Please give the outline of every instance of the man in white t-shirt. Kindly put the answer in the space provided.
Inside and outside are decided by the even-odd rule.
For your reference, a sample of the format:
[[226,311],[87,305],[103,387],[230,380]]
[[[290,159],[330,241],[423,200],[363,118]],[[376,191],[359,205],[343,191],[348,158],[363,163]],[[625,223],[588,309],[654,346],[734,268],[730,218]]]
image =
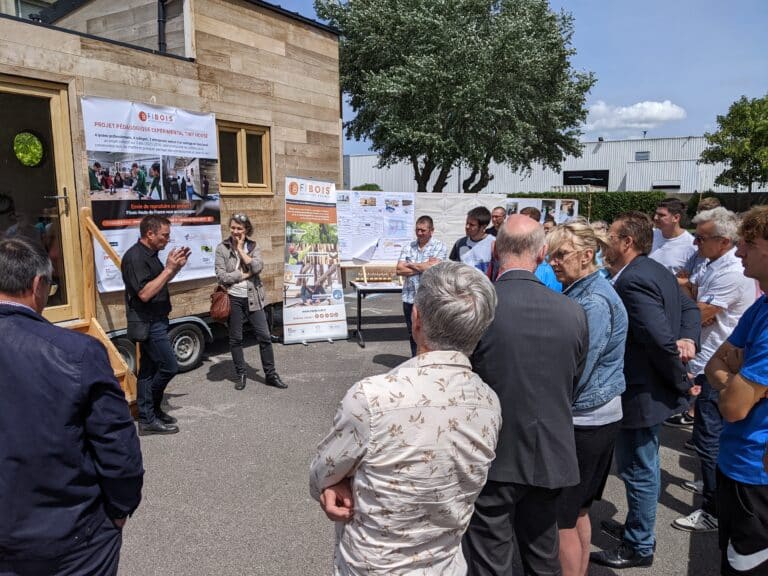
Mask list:
[[661,201],[657,207],[653,217],[654,227],[653,245],[649,257],[658,262],[675,274],[684,268],[688,260],[696,251],[693,241],[693,236],[681,227],[681,223],[685,210],[685,204],[676,198],[668,198]]
[[[682,287],[695,299],[700,310],[702,319],[701,350],[688,364],[688,369],[702,389],[695,402],[696,416],[693,426],[693,444],[700,459],[703,479],[703,499],[702,506],[689,515],[675,520],[672,527],[691,532],[717,531],[716,469],[719,449],[719,438],[723,425],[719,409],[719,392],[711,387],[704,373],[706,364],[735,328],[742,315],[757,298],[754,279],[745,277],[742,262],[735,256],[739,222],[737,215],[721,206],[698,214],[693,220],[696,225],[695,241],[698,246],[698,254],[709,262],[696,283],[690,282]],[[683,485],[690,490],[696,488],[691,481]]]

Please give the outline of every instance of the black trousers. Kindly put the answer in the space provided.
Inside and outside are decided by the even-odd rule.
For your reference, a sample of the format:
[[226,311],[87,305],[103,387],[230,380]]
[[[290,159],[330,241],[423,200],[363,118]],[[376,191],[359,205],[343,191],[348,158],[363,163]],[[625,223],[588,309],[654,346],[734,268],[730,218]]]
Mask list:
[[506,576],[514,574],[514,541],[518,543],[524,576],[558,576],[562,573],[559,558],[559,536],[557,524],[557,499],[561,489],[549,489],[517,484],[488,481],[475,503],[475,510],[462,543],[463,551],[468,567],[468,576]]
[[717,492],[719,515],[718,521],[719,543],[721,551],[721,575],[726,576],[764,576],[768,574],[768,485],[748,485],[729,478],[717,467]]
[[122,531],[115,526],[109,518],[105,517],[103,522],[94,532],[89,540],[81,545],[75,547],[64,557],[53,559],[27,560],[4,560],[0,556],[0,576],[116,576],[118,568],[120,548],[122,543]]
[[274,376],[276,372],[271,337],[264,310],[250,312],[247,298],[234,297],[230,295],[229,340],[231,352],[237,375],[246,374],[246,365],[242,346],[243,336],[243,328],[246,321],[251,325],[260,348],[260,356],[263,369],[267,378]]

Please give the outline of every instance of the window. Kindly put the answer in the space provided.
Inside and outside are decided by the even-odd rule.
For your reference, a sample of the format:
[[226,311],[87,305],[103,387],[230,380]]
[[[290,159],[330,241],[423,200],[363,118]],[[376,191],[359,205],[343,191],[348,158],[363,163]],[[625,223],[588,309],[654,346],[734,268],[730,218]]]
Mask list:
[[273,195],[270,176],[270,145],[268,128],[222,122],[218,122],[220,184],[222,194],[243,195]]
[[650,159],[650,151],[639,151],[635,152],[635,161],[649,161]]

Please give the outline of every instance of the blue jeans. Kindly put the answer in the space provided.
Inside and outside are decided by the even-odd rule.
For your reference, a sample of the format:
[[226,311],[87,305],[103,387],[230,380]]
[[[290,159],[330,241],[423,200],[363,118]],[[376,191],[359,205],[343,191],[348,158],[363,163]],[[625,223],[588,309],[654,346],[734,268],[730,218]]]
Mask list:
[[413,303],[403,302],[403,310],[410,343],[411,354],[414,358],[417,353],[417,347],[415,342],[412,336],[412,323],[411,318],[412,310],[414,305]]
[[723,426],[723,420],[719,410],[719,391],[713,389],[709,384],[704,374],[696,376],[695,383],[701,386],[701,392],[695,401],[696,417],[694,423],[692,440],[701,463],[703,486],[703,498],[702,509],[713,516],[718,517],[716,471],[719,452],[719,439]]
[[628,511],[625,523],[624,540],[641,557],[654,554],[656,512],[660,489],[659,432],[660,424],[651,427],[635,429],[621,429],[616,442],[615,453],[618,475],[625,483]]
[[169,319],[151,321],[150,325],[148,339],[140,344],[140,366],[137,384],[137,400],[140,423],[151,424],[155,419],[155,413],[160,407],[165,389],[170,381],[178,372],[178,365],[168,335]]

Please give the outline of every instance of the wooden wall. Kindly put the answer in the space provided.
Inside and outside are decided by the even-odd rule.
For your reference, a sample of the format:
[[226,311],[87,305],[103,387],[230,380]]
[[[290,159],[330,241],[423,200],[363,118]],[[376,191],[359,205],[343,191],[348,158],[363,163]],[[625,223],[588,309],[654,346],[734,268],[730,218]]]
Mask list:
[[[156,0],[92,0],[53,23],[60,27],[131,44],[158,51],[158,5]],[[185,56],[183,0],[167,0],[166,5],[166,36],[167,52],[181,56]]]
[[[244,212],[251,214],[265,259],[264,281],[271,302],[282,300],[284,241],[284,184],[286,176],[330,180],[341,186],[341,116],[338,77],[338,45],[336,36],[321,29],[239,0],[197,0],[194,4],[196,12],[186,18],[195,24],[195,37],[185,41],[196,45],[197,61],[191,62],[152,54],[29,24],[0,18],[0,73],[60,83],[68,87],[78,206],[88,205],[87,155],[85,150],[80,97],[95,96],[180,107],[191,111],[214,112],[219,119],[269,127],[271,136],[272,196],[226,196],[222,198],[222,230],[231,213]],[[206,312],[213,280],[183,282],[172,285],[174,316]],[[98,295],[97,315],[104,328],[113,329],[125,326],[122,293]]]

